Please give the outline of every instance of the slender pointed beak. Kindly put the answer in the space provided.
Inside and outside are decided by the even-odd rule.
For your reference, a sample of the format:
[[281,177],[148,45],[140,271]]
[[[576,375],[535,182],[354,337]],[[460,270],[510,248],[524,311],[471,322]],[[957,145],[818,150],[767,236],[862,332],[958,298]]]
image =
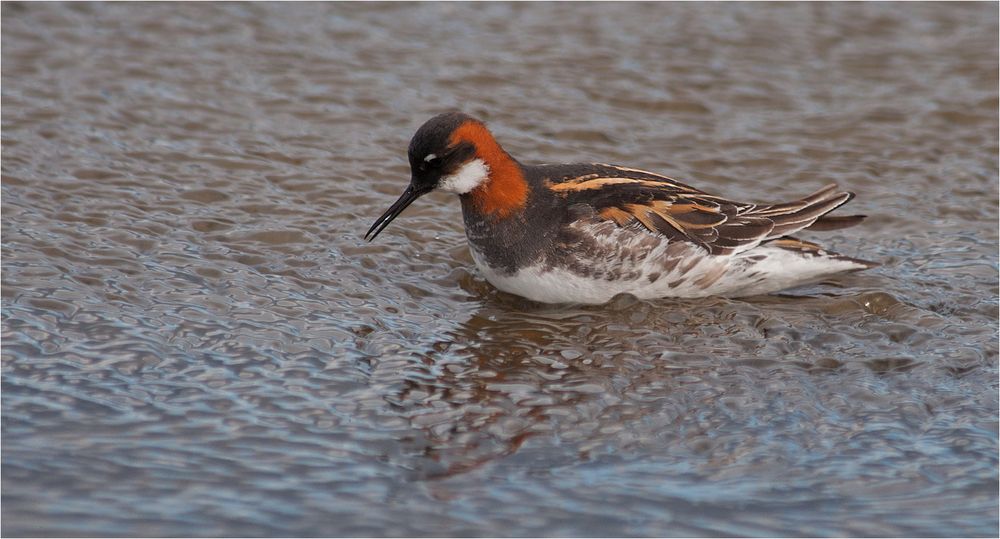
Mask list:
[[394,219],[400,214],[415,200],[426,192],[416,191],[411,184],[399,198],[371,227],[365,235],[366,240],[371,241]]

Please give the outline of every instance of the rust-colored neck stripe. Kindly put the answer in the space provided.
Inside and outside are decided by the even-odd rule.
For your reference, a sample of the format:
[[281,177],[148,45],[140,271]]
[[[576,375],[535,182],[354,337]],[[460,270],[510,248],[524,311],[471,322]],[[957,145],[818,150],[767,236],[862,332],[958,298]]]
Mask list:
[[489,167],[489,178],[481,185],[469,193],[477,209],[483,213],[505,218],[526,204],[528,193],[528,186],[519,165],[506,153],[483,124],[474,120],[467,120],[456,129],[451,137],[452,145],[464,142],[472,143],[476,149],[476,156]]

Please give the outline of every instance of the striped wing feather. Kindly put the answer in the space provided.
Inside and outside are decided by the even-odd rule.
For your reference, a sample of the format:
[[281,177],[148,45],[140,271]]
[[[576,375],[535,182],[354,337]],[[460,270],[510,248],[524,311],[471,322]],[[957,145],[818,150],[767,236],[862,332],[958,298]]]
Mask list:
[[783,237],[803,229],[832,230],[858,224],[865,216],[827,217],[825,215],[853,198],[853,193],[838,191],[834,183],[804,198],[791,202],[767,205],[748,204],[730,201],[705,193],[666,177],[639,170],[609,165],[595,165],[585,174],[559,178],[556,182],[549,181],[548,186],[557,196],[565,197],[570,204],[585,204],[593,208],[599,216],[623,227],[638,223],[650,231],[672,238],[687,240],[702,246],[713,254],[732,254],[750,249],[764,242]]

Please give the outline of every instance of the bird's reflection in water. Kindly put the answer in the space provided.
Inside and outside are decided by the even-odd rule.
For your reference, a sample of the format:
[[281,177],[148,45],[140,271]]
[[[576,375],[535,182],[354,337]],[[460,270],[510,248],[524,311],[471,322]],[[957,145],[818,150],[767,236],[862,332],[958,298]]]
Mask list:
[[[628,297],[601,308],[544,306],[504,295],[487,300],[484,307],[434,344],[435,352],[420,354],[420,361],[410,361],[397,391],[385,398],[412,427],[413,436],[402,442],[411,446],[408,454],[421,457],[407,464],[418,479],[440,478],[460,474],[517,453],[528,439],[538,438],[541,445],[558,446],[579,458],[607,440],[614,430],[623,428],[623,419],[635,420],[652,409],[641,405],[644,392],[663,390],[665,381],[681,370],[655,367],[655,358],[640,350],[654,349],[664,353],[677,348],[684,331],[660,333],[640,343],[620,341],[622,329],[644,322],[657,307]],[[674,316],[665,310],[656,316]]]

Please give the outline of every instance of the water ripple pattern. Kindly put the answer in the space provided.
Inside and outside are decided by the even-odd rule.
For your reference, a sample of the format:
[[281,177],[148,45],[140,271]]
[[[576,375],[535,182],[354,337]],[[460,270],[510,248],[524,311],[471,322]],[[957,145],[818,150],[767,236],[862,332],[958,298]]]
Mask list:
[[[654,536],[707,535],[998,536],[998,29],[996,4],[456,3],[2,3],[2,534],[10,536]],[[599,307],[540,306],[497,292],[476,272],[465,245],[458,202],[442,193],[421,199],[371,245],[360,237],[409,180],[405,144],[424,119],[453,107],[484,118],[513,155],[530,162],[603,161],[648,168],[738,200],[769,201],[804,195],[833,180],[859,195],[850,208],[871,217],[865,224],[818,238],[835,251],[884,262],[881,268],[778,295],[741,300],[639,301],[624,296]]]

